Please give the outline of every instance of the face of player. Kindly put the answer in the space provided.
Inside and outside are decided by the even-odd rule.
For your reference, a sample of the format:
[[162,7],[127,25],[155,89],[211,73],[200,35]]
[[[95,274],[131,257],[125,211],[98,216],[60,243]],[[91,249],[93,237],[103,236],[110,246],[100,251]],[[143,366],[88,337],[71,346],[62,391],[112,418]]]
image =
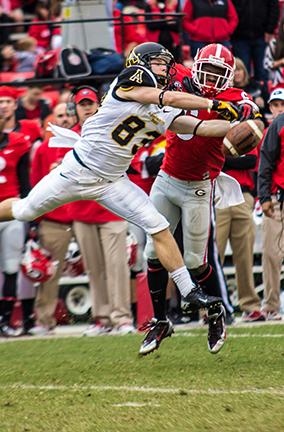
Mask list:
[[215,86],[220,76],[224,76],[226,70],[221,67],[219,67],[212,65],[208,64],[204,64],[202,67],[202,71],[205,72],[204,77],[205,82],[203,84],[207,85],[205,86],[213,87]]
[[158,58],[153,58],[149,63],[151,69],[153,73],[158,79],[158,87],[160,88],[164,88],[167,84],[169,72],[169,64],[167,60],[161,57],[156,57]]
[[269,103],[269,107],[272,114],[274,120],[278,115],[284,113],[284,101],[282,100],[274,100]]
[[95,114],[98,109],[98,103],[96,102],[94,102],[88,99],[83,99],[83,100],[79,102],[76,106],[77,115],[78,115],[80,123],[82,123],[88,118],[94,114]]
[[0,110],[2,114],[6,121],[7,120],[14,116],[16,108],[17,108],[16,102],[13,98],[5,97],[0,97]]
[[67,107],[66,103],[61,103],[55,107],[53,112],[54,118],[54,123],[58,126],[65,128],[69,128],[71,125],[70,121],[70,117],[67,114]]

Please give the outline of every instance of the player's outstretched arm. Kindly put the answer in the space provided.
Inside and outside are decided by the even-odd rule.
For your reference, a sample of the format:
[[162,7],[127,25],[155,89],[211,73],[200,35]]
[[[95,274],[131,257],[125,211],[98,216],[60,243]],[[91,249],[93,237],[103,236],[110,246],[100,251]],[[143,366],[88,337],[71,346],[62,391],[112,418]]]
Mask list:
[[222,120],[211,120],[203,121],[190,116],[180,116],[174,120],[171,124],[169,128],[173,132],[181,134],[192,134],[200,136],[211,137],[224,137],[232,126],[228,121]]
[[130,90],[126,91],[119,89],[116,90],[117,95],[122,98],[128,100],[134,101],[143,104],[153,104],[166,106],[170,106],[187,110],[196,109],[212,109],[213,101],[209,99],[182,92],[163,91],[163,90],[152,87],[134,87]]
[[144,87],[132,87],[126,91],[119,88],[116,91],[117,95],[121,98],[126,100],[138,102],[142,104],[155,104],[161,106],[169,106],[186,110],[190,110],[195,109],[200,110],[204,109],[213,110],[221,114],[222,117],[230,121],[237,119],[239,115],[238,109],[231,103],[217,100],[212,100],[183,92],[177,92],[158,89],[157,88],[142,86]]

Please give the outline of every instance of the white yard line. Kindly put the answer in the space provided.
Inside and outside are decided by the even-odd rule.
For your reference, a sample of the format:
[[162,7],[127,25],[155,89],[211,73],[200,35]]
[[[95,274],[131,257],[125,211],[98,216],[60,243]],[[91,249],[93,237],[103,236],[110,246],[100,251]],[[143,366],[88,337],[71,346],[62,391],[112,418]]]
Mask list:
[[271,395],[284,396],[284,387],[276,388],[247,388],[231,390],[229,389],[216,389],[212,388],[206,389],[191,389],[151,387],[129,386],[94,385],[83,385],[79,384],[69,385],[36,385],[22,384],[14,384],[0,385],[0,391],[10,390],[37,391],[98,391],[96,392],[111,391],[125,392],[166,394],[199,395],[242,395],[246,394]]

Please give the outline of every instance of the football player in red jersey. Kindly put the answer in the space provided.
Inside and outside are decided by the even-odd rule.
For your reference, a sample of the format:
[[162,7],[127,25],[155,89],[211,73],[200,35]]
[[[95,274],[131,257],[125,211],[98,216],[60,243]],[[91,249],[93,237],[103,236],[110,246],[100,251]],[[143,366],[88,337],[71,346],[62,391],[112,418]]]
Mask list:
[[[224,155],[222,149],[222,138],[202,137],[191,134],[183,135],[167,131],[167,146],[161,169],[153,185],[150,196],[155,206],[169,221],[172,233],[181,218],[183,230],[184,256],[185,263],[191,274],[208,294],[221,295],[215,290],[218,285],[215,274],[207,259],[207,249],[209,234],[214,180],[219,175],[224,163]],[[258,108],[251,100],[249,96],[239,89],[230,87],[234,73],[234,58],[231,52],[220,44],[210,44],[200,50],[195,59],[191,70],[181,65],[176,65],[177,73],[171,86],[177,90],[198,94],[207,97],[234,103],[239,105],[242,119],[253,117]],[[145,355],[158,348],[161,340],[170,335],[170,323],[166,316],[165,304],[168,273],[157,259],[151,238],[147,238],[146,255],[148,259],[148,282],[154,310],[155,317],[148,326],[146,335],[140,349],[140,354]],[[219,305],[209,313],[208,348],[211,353],[217,353],[223,346],[225,339],[225,308]],[[199,119],[201,124],[204,120],[220,118],[219,114],[205,110],[193,110],[187,113]]]
[[[17,274],[19,270],[21,255],[24,243],[24,223],[15,220],[7,222],[0,222],[0,268],[2,272],[4,280],[0,294],[0,336],[15,336],[16,334],[10,326],[10,320],[16,298]],[[29,176],[29,154],[31,146],[30,142],[27,137],[20,133],[12,132],[8,134],[4,132],[6,124],[5,118],[0,112],[0,181],[1,185],[0,192],[0,202],[13,197],[25,197],[28,193],[30,189]]]
[[18,100],[17,92],[14,88],[7,86],[0,86],[0,109],[5,120],[5,133],[14,132],[18,132],[24,134],[32,144],[35,149],[36,144],[42,140],[42,133],[39,122],[35,120],[31,120],[23,119],[17,121],[15,113],[17,108],[17,98]]

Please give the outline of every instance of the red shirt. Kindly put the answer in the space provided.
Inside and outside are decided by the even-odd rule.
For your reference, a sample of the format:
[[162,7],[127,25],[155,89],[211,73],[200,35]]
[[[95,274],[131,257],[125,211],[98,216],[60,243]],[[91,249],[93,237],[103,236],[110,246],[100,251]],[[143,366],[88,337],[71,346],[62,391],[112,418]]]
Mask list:
[[[208,179],[215,179],[219,174],[222,169],[224,162],[224,156],[222,150],[222,146],[223,138],[202,137],[190,135],[186,140],[181,139],[174,133],[169,131],[166,135],[167,141],[166,153],[161,168],[168,174],[178,179],[188,181],[198,181]],[[230,88],[219,93],[215,98],[226,101],[235,102],[243,100],[242,89]],[[205,120],[221,118],[216,112],[204,110],[193,110],[190,114],[200,119]],[[182,78],[185,76],[191,76],[191,70],[181,65],[177,65],[177,73],[174,79],[176,83],[182,87]]]
[[20,192],[20,188],[19,181],[17,173],[17,166],[22,156],[30,151],[31,144],[27,137],[20,133],[12,132],[6,135],[8,138],[7,146],[0,148],[0,201],[13,197],[18,197]]
[[26,136],[29,137],[29,141],[33,144],[36,141],[42,138],[42,130],[41,130],[39,122],[35,120],[23,120],[25,119],[17,121],[18,125],[16,126],[15,131],[20,132]]
[[[35,151],[32,161],[31,170],[31,182],[32,186],[36,185],[41,179],[49,173],[52,168],[52,165],[61,161],[61,159],[58,159],[57,148],[48,147],[48,140],[45,140],[39,145]],[[63,223],[67,224],[72,222],[72,218],[68,210],[68,206],[71,204],[66,204],[50,212],[45,214],[43,218],[49,220],[56,222]]]
[[[36,39],[37,41],[37,46],[45,49],[45,50],[49,49],[52,35],[60,35],[61,31],[60,27],[50,27],[50,26],[46,24],[41,24],[43,25],[32,25],[30,26],[28,31],[28,35]],[[38,22],[43,20],[36,18],[31,21],[34,22]]]
[[[109,222],[121,221],[122,219],[109,211],[93,200],[81,200],[79,201],[75,201],[69,204],[69,213],[74,221],[77,221],[89,224],[101,224]],[[81,127],[79,123],[78,123],[71,129],[79,134],[81,133]],[[60,149],[60,154],[62,155],[62,149]]]

